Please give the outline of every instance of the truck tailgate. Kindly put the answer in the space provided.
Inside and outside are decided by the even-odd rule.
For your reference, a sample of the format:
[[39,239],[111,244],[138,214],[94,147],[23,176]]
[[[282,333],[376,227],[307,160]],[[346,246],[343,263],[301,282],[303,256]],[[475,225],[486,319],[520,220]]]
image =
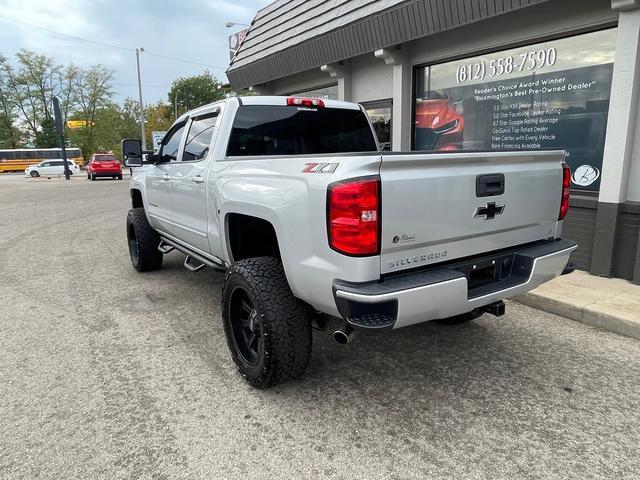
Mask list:
[[565,151],[538,151],[529,152],[431,153],[383,154],[380,172],[382,191],[382,209],[381,274],[390,273],[424,266],[554,237],[556,233],[562,193],[562,165],[565,155]]

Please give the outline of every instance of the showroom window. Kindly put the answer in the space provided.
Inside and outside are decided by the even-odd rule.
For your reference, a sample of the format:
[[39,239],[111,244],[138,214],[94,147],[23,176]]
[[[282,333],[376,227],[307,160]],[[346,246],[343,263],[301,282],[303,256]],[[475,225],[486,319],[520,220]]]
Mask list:
[[462,150],[530,150],[562,148],[569,152],[568,162],[573,170],[573,188],[594,191],[599,189],[616,40],[616,29],[608,29],[450,62],[415,68],[415,85],[413,146],[415,150],[457,151]]
[[380,100],[382,101],[364,102],[362,103],[371,121],[378,138],[378,141],[383,150],[391,150],[392,112],[392,99]]

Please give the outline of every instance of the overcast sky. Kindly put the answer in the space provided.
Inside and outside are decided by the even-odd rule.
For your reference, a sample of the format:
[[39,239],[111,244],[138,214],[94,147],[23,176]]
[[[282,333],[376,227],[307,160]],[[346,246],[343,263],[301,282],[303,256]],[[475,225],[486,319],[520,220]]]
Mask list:
[[[70,39],[6,20],[8,18],[67,34],[133,49],[140,46],[150,52],[210,65],[209,70],[221,80],[226,80],[224,72],[229,60],[227,44],[228,35],[245,27],[224,28],[227,21],[250,23],[257,10],[269,4],[271,0],[186,0],[178,1],[158,0],[152,1],[118,0],[0,0],[0,53],[13,60],[15,52],[22,48],[52,57],[57,63],[66,64],[72,62],[81,67],[99,63],[115,71],[114,84],[118,100],[129,96],[137,99],[135,56],[133,52]],[[208,67],[160,58],[143,53],[141,59],[144,102],[166,101],[170,83],[176,78],[200,73]]]

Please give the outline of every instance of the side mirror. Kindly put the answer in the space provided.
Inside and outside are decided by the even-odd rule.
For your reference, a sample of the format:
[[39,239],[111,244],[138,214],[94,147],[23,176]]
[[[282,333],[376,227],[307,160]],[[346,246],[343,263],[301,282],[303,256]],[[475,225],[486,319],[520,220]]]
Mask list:
[[130,167],[139,167],[143,165],[143,160],[141,142],[139,139],[123,139],[121,143],[121,148],[124,162],[125,166]]

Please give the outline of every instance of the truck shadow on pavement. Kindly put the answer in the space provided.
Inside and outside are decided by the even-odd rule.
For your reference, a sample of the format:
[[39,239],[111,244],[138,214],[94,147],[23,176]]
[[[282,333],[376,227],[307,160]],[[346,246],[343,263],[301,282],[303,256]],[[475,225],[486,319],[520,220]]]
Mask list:
[[[330,332],[314,331],[313,355],[305,377],[260,393],[268,398],[274,395],[303,399],[310,395],[343,395],[347,390],[356,402],[395,402],[403,398],[458,399],[469,398],[484,399],[494,394],[525,398],[536,393],[540,387],[535,366],[540,358],[546,357],[545,364],[563,364],[568,355],[548,345],[543,338],[535,339],[539,329],[532,320],[523,323],[519,314],[525,307],[517,305],[515,310],[500,318],[485,316],[467,324],[452,326],[427,323],[392,331],[374,332],[358,332],[352,344],[345,346],[334,344]],[[179,303],[190,303],[191,315],[171,321],[171,326],[187,347],[199,355],[211,368],[212,382],[218,381],[217,375],[234,375],[230,382],[245,383],[234,369],[220,368],[219,361],[231,365],[220,317],[220,294],[224,274],[209,271],[197,274],[186,272],[175,259],[170,257],[158,275],[174,277],[166,284],[181,284]]]

